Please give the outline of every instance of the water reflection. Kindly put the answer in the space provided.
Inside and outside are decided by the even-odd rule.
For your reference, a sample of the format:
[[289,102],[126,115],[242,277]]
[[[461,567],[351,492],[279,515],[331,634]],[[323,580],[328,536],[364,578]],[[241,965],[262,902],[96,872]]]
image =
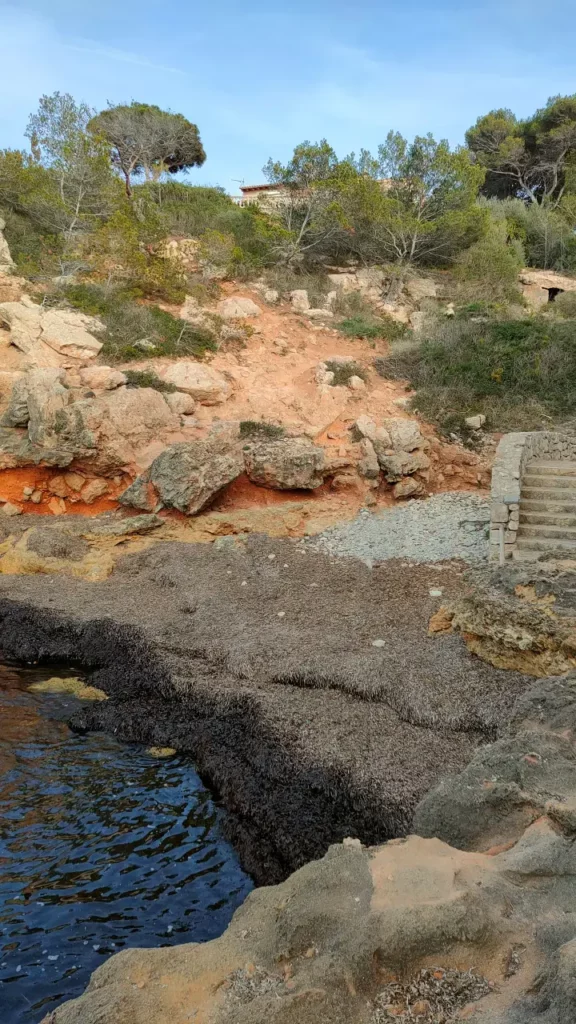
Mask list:
[[2,1024],[35,1024],[60,1001],[81,993],[91,972],[111,954],[126,946],[153,946],[210,939],[220,934],[251,887],[230,846],[219,836],[218,811],[187,758],[177,755],[160,761],[138,747],[123,745],[104,735],[77,736],[63,723],[79,702],[69,695],[29,693],[27,687],[41,677],[38,672],[0,668],[0,1000]]

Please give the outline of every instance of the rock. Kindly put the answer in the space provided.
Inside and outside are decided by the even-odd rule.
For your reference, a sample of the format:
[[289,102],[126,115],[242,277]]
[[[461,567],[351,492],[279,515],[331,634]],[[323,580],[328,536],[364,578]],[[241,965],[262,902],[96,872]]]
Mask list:
[[388,432],[384,427],[378,426],[367,414],[362,414],[355,422],[355,428],[362,436],[368,438],[371,442],[379,441],[384,448],[392,448],[392,442]]
[[83,437],[92,438],[92,447],[87,458],[81,461],[98,473],[106,473],[137,461],[138,452],[153,442],[164,442],[180,430],[180,419],[171,410],[162,393],[152,388],[138,388],[120,387],[112,391],[103,392],[96,398],[81,400],[70,407],[70,417],[76,416],[76,439]]
[[410,314],[409,321],[410,326],[415,334],[420,334],[424,330],[427,320],[427,313],[424,311],[415,311]]
[[352,375],[348,380],[347,385],[351,390],[356,391],[360,391],[366,389],[366,384],[364,380],[360,377],[356,375]]
[[363,477],[367,479],[378,479],[380,475],[380,468],[378,458],[372,442],[368,437],[364,437],[361,443],[362,458],[358,464],[358,473]]
[[109,492],[109,485],[106,480],[95,478],[86,483],[82,488],[80,494],[81,500],[87,504],[91,504],[96,500]]
[[181,361],[168,367],[162,378],[167,382],[175,385],[179,390],[187,393],[194,399],[204,405],[214,405],[224,402],[230,397],[231,391],[230,385],[224,376],[210,366],[194,361]]
[[259,442],[244,446],[244,457],[246,472],[250,480],[258,485],[275,489],[315,489],[323,484],[324,452],[322,448],[303,438],[283,438],[278,440]]
[[437,298],[437,287],[435,282],[431,278],[415,277],[407,279],[404,285],[404,290],[410,297],[413,301],[418,302],[426,298]]
[[[3,272],[0,266],[0,303],[11,302],[18,302],[21,298],[25,287],[27,283],[25,279],[12,274]],[[1,260],[1,252],[0,254],[0,262]]]
[[427,455],[421,451],[417,451],[412,453],[404,452],[388,455],[383,453],[379,441],[374,444],[379,464],[388,482],[395,482],[400,481],[402,477],[407,476],[419,471],[425,471],[429,469],[431,464]]
[[307,289],[295,289],[290,294],[290,300],[293,310],[300,313],[307,313],[310,308],[310,304]]
[[23,374],[7,373],[0,373],[0,393],[8,399],[8,405],[0,421],[0,426],[11,427],[26,427],[29,421],[28,400],[28,387],[26,378]]
[[259,316],[261,311],[257,304],[251,298],[237,297],[232,297],[220,301],[217,306],[217,314],[225,320],[236,319]]
[[465,424],[471,429],[477,430],[481,429],[484,425],[486,421],[486,416],[482,414],[475,415],[465,418]]
[[16,516],[22,514],[23,510],[22,506],[16,504],[11,502],[5,502],[0,508],[0,513],[4,515],[10,517]]
[[332,318],[334,314],[329,310],[325,308],[310,308],[305,311],[307,316],[311,319],[328,319]]
[[178,415],[189,415],[193,413],[196,407],[196,403],[191,395],[182,391],[170,393],[165,393],[164,397],[168,405],[172,412]]
[[136,349],[145,353],[154,353],[157,349],[157,345],[148,339],[144,338],[137,341],[132,344],[132,347]]
[[95,366],[81,369],[79,374],[81,385],[91,390],[97,391],[102,390],[113,390],[118,387],[125,385],[127,380],[126,375],[120,371],[111,367],[103,366]]
[[394,485],[392,492],[394,498],[399,499],[420,496],[425,493],[425,487],[423,483],[411,477],[407,477]]
[[550,290],[571,291],[576,291],[576,279],[558,274],[554,271],[525,269],[519,274],[519,280],[523,297],[530,309],[536,311],[547,305],[550,299]]
[[193,515],[202,510],[222,488],[229,484],[243,472],[244,464],[239,446],[228,443],[222,437],[211,437],[206,440],[180,443],[170,446],[155,459],[147,471],[138,478],[118,499],[122,504],[153,511],[162,508],[174,508],[188,515]]
[[61,475],[57,475],[52,477],[48,485],[48,490],[51,494],[64,499],[68,497],[69,491],[65,478]]
[[5,222],[0,216],[0,271],[4,271],[11,270],[14,264],[7,241],[6,240],[3,233],[5,226]]
[[425,438],[421,434],[419,426],[416,421],[408,419],[391,419],[383,419],[383,426],[390,437],[392,446],[395,451],[401,451],[410,452],[426,444]]
[[58,497],[53,497],[48,503],[48,508],[51,513],[56,516],[63,515],[66,513],[66,507],[65,502],[62,498]]
[[324,308],[332,313],[334,312],[334,307],[336,304],[338,296],[338,290],[332,290],[328,292],[328,293],[324,302]]
[[264,299],[266,303],[270,304],[274,304],[278,303],[279,299],[279,292],[275,289],[267,289],[264,293]]
[[10,329],[10,342],[23,353],[29,366],[46,367],[82,365],[96,358],[103,345],[89,332],[97,330],[103,326],[95,319],[72,310],[44,309],[25,297],[19,302],[0,302],[0,320]]

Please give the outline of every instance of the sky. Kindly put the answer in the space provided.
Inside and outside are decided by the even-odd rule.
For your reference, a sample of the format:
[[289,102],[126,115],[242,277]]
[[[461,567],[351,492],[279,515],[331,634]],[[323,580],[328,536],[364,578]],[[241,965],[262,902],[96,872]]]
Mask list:
[[0,148],[23,146],[25,125],[40,96],[60,90],[101,110],[109,102],[146,101],[182,114],[198,125],[207,155],[206,164],[187,175],[189,183],[219,185],[236,195],[241,183],[251,184],[263,181],[262,167],[270,156],[285,162],[298,142],[327,138],[340,157],[364,147],[375,150],[391,128],[409,137],[429,131],[458,145],[478,116],[496,107],[509,107],[519,116],[528,116],[552,95],[576,93],[576,6],[572,0],[501,0],[355,0],[290,0],[280,3],[181,0],[0,0],[0,37],[3,88],[0,93]]

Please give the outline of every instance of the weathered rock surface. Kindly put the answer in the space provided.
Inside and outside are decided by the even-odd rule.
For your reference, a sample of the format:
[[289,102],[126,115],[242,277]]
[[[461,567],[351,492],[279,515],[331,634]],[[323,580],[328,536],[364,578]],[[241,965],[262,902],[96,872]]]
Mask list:
[[120,387],[112,391],[107,391],[93,399],[87,399],[74,403],[70,408],[70,414],[78,419],[93,438],[93,451],[90,456],[89,465],[100,472],[107,472],[136,462],[140,452],[149,444],[163,439],[167,441],[171,434],[178,431],[180,424],[179,417],[172,411],[161,393],[152,388],[138,388]]
[[5,226],[5,222],[0,216],[0,271],[4,272],[11,270],[14,264],[7,241],[6,240],[3,233]]
[[315,489],[323,483],[324,456],[323,449],[302,438],[283,438],[278,440],[257,442],[244,446],[244,459],[246,472],[250,480],[261,486],[282,490],[291,489]]
[[139,477],[120,497],[121,504],[156,512],[159,508],[172,508],[192,516],[205,507],[223,487],[230,483],[243,472],[244,466],[242,455],[238,445],[234,445],[216,437],[203,441],[185,442],[170,446],[157,457],[146,472]]
[[406,452],[390,455],[385,454],[381,442],[376,441],[374,445],[379,464],[388,482],[399,482],[404,476],[409,476],[419,471],[425,471],[429,469],[431,464],[427,455],[423,451]]
[[22,353],[22,365],[33,367],[82,366],[95,359],[103,345],[93,334],[102,326],[96,319],[72,310],[44,309],[25,296],[20,302],[0,302],[0,321],[10,330],[10,343]]
[[295,289],[290,294],[290,300],[292,308],[295,312],[306,313],[310,310],[310,303],[307,290],[305,289]]
[[93,366],[80,370],[79,377],[81,385],[91,390],[97,391],[102,390],[112,390],[126,384],[127,378],[123,372],[108,366]]
[[180,361],[168,367],[162,378],[167,382],[175,385],[177,389],[190,395],[194,400],[206,405],[219,404],[227,400],[231,393],[231,386],[224,376],[211,366],[194,361]]
[[230,297],[219,302],[216,308],[217,314],[225,320],[238,319],[259,316],[261,312],[260,308],[252,299],[243,297]]
[[[28,282],[23,278],[16,276],[11,273],[3,271],[0,265],[0,303],[11,302],[18,302],[21,298],[25,287]],[[2,244],[0,240],[0,249]]]

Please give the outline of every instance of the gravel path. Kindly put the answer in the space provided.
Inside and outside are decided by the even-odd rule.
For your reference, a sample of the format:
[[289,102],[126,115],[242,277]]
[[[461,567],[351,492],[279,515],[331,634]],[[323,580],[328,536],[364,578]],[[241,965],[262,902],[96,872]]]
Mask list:
[[395,558],[405,558],[418,562],[432,562],[451,559],[461,559],[475,563],[486,561],[488,553],[487,533],[490,516],[488,498],[467,492],[447,492],[425,500],[416,500],[375,514],[363,509],[353,521],[330,528],[307,543],[310,547],[333,555],[359,558],[368,564]]

